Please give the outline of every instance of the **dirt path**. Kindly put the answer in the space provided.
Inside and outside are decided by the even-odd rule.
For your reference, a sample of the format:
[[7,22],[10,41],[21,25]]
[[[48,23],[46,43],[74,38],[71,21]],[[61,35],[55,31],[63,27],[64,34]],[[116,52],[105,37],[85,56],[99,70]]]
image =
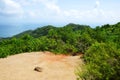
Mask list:
[[[76,80],[75,70],[77,65],[79,64],[77,63],[81,63],[81,59],[80,61],[79,56],[70,56],[58,55],[54,55],[49,52],[34,52],[30,53],[25,53],[12,56],[8,57],[9,58],[0,59],[0,80]],[[35,70],[33,69],[37,66],[38,66],[42,68],[42,72],[33,71]]]

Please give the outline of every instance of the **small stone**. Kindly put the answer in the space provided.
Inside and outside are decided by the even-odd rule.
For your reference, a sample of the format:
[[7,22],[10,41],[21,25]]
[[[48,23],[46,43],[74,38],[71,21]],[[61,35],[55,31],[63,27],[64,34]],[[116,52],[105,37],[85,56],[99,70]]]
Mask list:
[[42,72],[42,68],[40,67],[35,67],[34,70],[38,72]]

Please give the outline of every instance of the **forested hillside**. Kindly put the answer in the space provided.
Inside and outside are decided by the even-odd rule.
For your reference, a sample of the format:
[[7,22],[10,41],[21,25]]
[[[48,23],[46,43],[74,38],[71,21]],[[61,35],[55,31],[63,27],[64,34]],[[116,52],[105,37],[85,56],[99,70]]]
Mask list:
[[55,27],[50,25],[39,28],[38,28],[35,30],[29,30],[14,36],[8,39],[4,39],[0,41],[0,57],[2,58],[12,55],[25,52],[40,51],[50,51],[55,53],[56,54],[66,54],[71,55],[81,53],[85,54],[84,55],[83,59],[84,59],[85,64],[84,68],[86,69],[79,73],[78,72],[79,77],[86,80],[120,80],[120,76],[119,78],[120,72],[120,23],[119,23],[112,25],[107,24],[102,26],[97,26],[96,28],[92,28],[89,26],[85,25],[73,24],[72,23],[62,27]]

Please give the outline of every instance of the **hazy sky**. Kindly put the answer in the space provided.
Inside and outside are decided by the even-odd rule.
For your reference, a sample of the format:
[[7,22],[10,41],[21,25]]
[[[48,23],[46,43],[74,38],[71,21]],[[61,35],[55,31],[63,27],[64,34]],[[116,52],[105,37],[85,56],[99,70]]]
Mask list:
[[12,24],[17,23],[15,24],[24,23],[54,23],[58,24],[67,23],[73,22],[71,23],[88,24],[98,24],[115,23],[120,21],[120,0],[0,0],[0,24]]

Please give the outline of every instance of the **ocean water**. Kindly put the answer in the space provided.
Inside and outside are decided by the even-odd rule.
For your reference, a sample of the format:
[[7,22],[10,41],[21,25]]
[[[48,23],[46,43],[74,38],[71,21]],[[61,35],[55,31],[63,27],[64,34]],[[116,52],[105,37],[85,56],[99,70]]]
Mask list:
[[0,38],[3,37],[3,38],[7,37],[11,37],[15,35],[25,31],[28,30],[33,30],[37,28],[49,25],[52,25],[57,27],[61,27],[67,24],[53,23],[26,23],[24,24],[0,24]]
[[7,37],[11,37],[24,31],[29,30],[33,30],[39,27],[43,27],[42,26],[41,24],[32,24],[26,25],[28,24],[21,24],[23,25],[19,24],[15,25],[9,25],[5,24],[3,25],[4,24],[0,25],[0,37],[5,37],[3,38]]

